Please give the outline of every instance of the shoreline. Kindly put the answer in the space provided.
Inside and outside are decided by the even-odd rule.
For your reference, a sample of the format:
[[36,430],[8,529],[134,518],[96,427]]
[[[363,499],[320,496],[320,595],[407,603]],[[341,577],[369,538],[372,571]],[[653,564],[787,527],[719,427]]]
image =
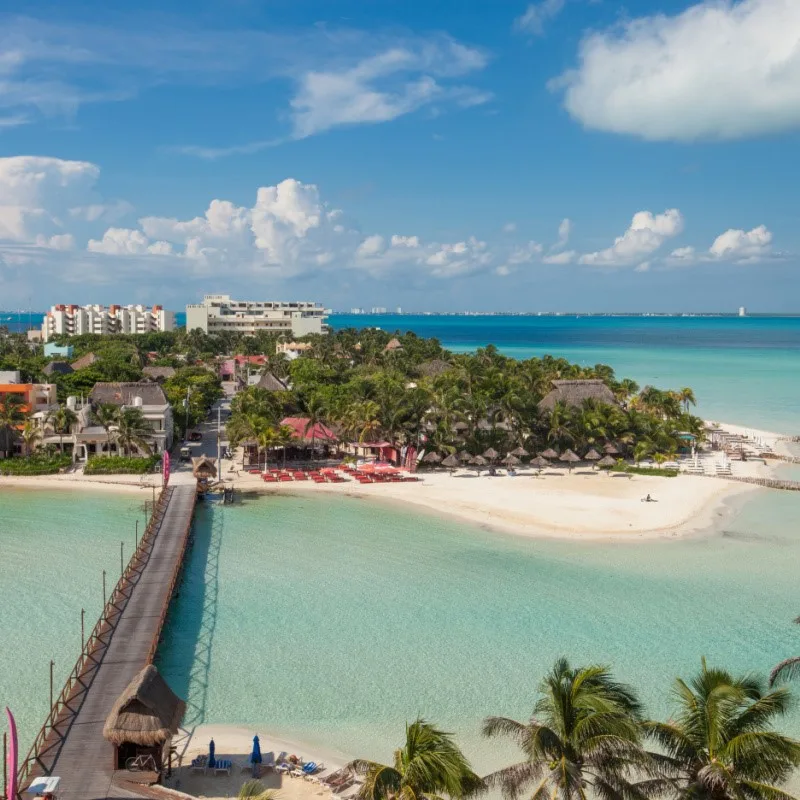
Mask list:
[[[488,531],[526,537],[589,541],[641,541],[699,535],[708,530],[718,517],[729,515],[733,500],[764,489],[756,485],[713,476],[713,470],[722,457],[718,450],[702,455],[712,471],[709,478],[682,474],[672,478],[631,474],[606,474],[585,465],[568,472],[564,467],[545,469],[539,474],[522,466],[516,476],[476,474],[473,470],[422,472],[420,482],[361,485],[355,482],[316,485],[312,482],[265,484],[258,475],[237,472],[232,461],[223,461],[221,477],[239,492],[262,495],[303,496],[308,492],[339,495],[401,510],[410,506],[421,512],[472,525]],[[134,494],[160,486],[161,475],[100,476],[96,478],[74,474],[70,475],[0,477],[0,493],[4,486],[25,489],[100,491]],[[719,422],[720,427],[732,434],[757,437],[769,445],[776,454],[791,455],[792,445],[781,434]],[[755,459],[735,463],[735,475],[766,477],[787,464],[779,459],[764,462]],[[175,479],[182,482],[192,479],[185,469],[175,473]],[[655,502],[640,502],[649,495]]]

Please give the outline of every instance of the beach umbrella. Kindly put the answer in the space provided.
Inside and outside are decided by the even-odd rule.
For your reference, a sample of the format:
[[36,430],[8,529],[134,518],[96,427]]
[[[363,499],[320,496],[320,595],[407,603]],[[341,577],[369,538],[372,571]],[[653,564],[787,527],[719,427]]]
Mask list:
[[215,755],[215,743],[212,737],[209,743],[209,753],[207,763],[208,768],[212,769],[216,766]]
[[568,463],[570,472],[573,464],[580,461],[580,457],[576,454],[570,449],[568,449],[559,456],[559,460],[563,462]]
[[441,462],[442,466],[446,467],[449,469],[454,469],[460,466],[460,461],[457,455],[452,454],[448,456]]
[[525,457],[530,454],[524,448],[520,446],[515,449],[516,450],[511,451],[510,455],[513,455],[517,457]]
[[468,462],[472,459],[472,455],[468,452],[466,450],[462,450],[462,451],[458,453],[458,458],[463,462]]
[[424,456],[422,460],[426,463],[439,463],[443,460],[440,455],[434,451],[432,451]]
[[249,759],[250,763],[254,764],[258,764],[262,763],[262,756],[260,746],[260,742],[259,738],[256,734],[253,739],[253,746],[251,754]]
[[541,457],[550,460],[559,458],[559,455],[554,449],[550,448],[538,454]]
[[600,467],[610,467],[616,465],[616,460],[610,455],[606,455],[596,463]]
[[503,462],[509,466],[513,466],[520,463],[520,459],[513,455],[514,454],[509,453],[503,461]]
[[618,455],[619,451],[615,445],[609,442],[605,445],[603,449],[605,454],[612,455]]
[[490,460],[498,459],[499,453],[495,449],[490,447],[483,453],[483,457]]
[[602,458],[600,454],[593,447],[584,455],[584,459],[588,461],[598,461]]
[[540,471],[545,467],[549,466],[549,461],[545,458],[540,455],[530,461],[530,465],[534,467]]
[[481,455],[477,455],[471,459],[471,464],[478,466],[483,466],[487,464],[487,460]]

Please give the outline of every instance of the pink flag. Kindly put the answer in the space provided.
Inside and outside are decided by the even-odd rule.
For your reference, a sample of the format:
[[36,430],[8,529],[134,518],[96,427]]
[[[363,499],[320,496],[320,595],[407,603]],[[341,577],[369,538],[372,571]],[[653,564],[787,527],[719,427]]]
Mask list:
[[10,739],[7,757],[8,777],[7,800],[17,800],[17,747],[18,747],[16,726],[14,718],[10,710],[6,706],[6,711],[9,724]]
[[165,487],[168,484],[170,475],[170,457],[169,452],[165,450],[163,454],[162,460],[163,472],[163,483]]

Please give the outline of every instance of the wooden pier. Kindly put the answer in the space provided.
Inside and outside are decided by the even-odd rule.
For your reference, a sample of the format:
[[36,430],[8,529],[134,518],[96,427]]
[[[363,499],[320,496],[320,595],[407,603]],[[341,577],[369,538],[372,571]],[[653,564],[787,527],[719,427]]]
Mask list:
[[19,771],[19,788],[22,792],[34,777],[41,775],[58,775],[61,779],[59,797],[65,800],[101,800],[138,796],[130,784],[116,785],[112,745],[103,738],[103,726],[112,706],[138,672],[154,659],[170,602],[178,580],[189,535],[197,488],[192,484],[165,488],[138,547],[108,601],[59,697]]

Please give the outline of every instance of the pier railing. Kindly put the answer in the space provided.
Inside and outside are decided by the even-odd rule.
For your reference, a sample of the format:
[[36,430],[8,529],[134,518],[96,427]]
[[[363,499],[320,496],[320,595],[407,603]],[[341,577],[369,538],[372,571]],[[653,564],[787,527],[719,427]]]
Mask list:
[[18,798],[22,800],[21,793],[33,777],[35,769],[49,775],[49,768],[44,759],[53,751],[57,752],[71,721],[77,713],[81,696],[88,690],[94,672],[99,668],[104,650],[129,597],[136,578],[146,563],[163,520],[172,490],[167,487],[162,490],[136,549],[109,597],[58,697],[52,706],[45,722],[37,734],[29,751],[18,770]]

